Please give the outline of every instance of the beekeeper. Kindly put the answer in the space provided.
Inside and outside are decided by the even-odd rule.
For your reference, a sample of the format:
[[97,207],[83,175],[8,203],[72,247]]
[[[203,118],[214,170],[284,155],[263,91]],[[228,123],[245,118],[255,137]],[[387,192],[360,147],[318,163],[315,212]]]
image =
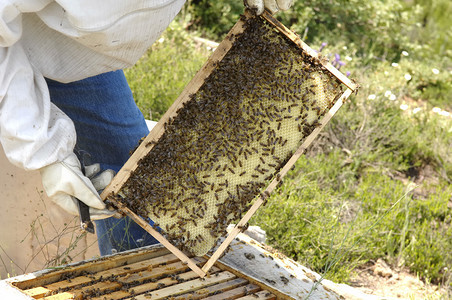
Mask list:
[[[125,78],[122,69],[133,65],[161,34],[184,5],[185,0],[131,0],[127,1],[107,0],[10,0],[0,2],[0,142],[10,162],[26,170],[40,170],[43,185],[50,199],[71,214],[78,215],[78,208],[74,196],[89,205],[91,217],[96,223],[100,251],[103,255],[158,242],[128,218],[116,219],[110,217],[114,212],[107,209],[96,191],[106,186],[114,176],[112,171],[98,172],[109,169],[118,171],[129,157],[129,151],[135,147],[139,139],[149,133],[142,114],[136,106]],[[258,14],[262,13],[264,6],[273,11],[290,8],[292,0],[248,0],[248,6],[255,7]],[[75,147],[91,154],[91,161],[101,163],[86,167],[86,177],[81,171],[80,162],[74,152]]]

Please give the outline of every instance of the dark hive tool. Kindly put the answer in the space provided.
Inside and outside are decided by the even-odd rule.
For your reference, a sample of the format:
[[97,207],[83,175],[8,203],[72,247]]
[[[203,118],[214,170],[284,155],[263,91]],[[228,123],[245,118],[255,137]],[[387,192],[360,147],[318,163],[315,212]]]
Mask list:
[[[238,233],[245,229],[248,221],[318,134],[357,86],[309,47],[268,13],[264,13],[262,17],[243,16],[152,131],[101,195],[124,213],[130,216],[199,275],[203,277]],[[201,269],[189,259],[185,253],[202,256],[215,246],[219,238],[227,235],[226,228],[231,223],[238,223]],[[156,223],[153,229],[144,219],[149,218]]]

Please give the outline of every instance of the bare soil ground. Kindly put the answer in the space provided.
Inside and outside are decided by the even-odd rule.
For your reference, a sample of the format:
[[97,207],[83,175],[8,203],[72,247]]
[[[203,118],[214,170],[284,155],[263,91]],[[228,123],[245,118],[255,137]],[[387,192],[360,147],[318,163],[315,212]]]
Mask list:
[[378,296],[386,298],[405,299],[452,299],[452,292],[433,284],[427,284],[416,276],[410,273],[405,269],[391,268],[384,260],[380,259],[376,262],[372,262],[358,270],[350,285],[367,294]]

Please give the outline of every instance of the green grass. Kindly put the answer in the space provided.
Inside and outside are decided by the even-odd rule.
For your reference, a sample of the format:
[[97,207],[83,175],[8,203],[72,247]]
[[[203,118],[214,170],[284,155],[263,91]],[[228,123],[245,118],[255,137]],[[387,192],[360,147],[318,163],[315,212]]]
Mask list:
[[[327,20],[327,16],[313,16],[311,11],[305,11],[312,19],[296,22],[294,13],[288,14],[289,21],[300,28],[307,24],[318,36],[311,38],[311,45],[318,50],[322,41],[329,40],[325,54],[339,53],[342,57],[351,56],[342,71],[350,71],[362,86],[359,93],[347,102],[306,154],[284,180],[284,184],[274,193],[266,204],[251,221],[267,231],[269,243],[301,263],[335,281],[348,282],[356,268],[381,257],[394,267],[403,266],[427,281],[440,284],[452,290],[452,228],[451,224],[452,188],[452,120],[429,112],[435,106],[450,110],[452,96],[450,55],[444,52],[436,39],[429,45],[414,46],[416,41],[424,41],[427,30],[436,30],[432,20],[422,30],[411,23],[391,24],[399,20],[406,20],[403,4],[388,0],[380,3],[363,3],[342,8],[337,5],[333,7],[337,18],[342,18],[340,12],[344,9],[370,9],[362,18],[371,18],[382,5],[378,23],[366,24],[364,19],[347,22],[344,26],[359,26],[353,30],[367,29],[370,36],[381,33],[382,45],[356,42],[361,38],[350,30],[345,41],[326,33],[322,35],[322,26],[334,26],[329,23],[321,23],[317,29],[313,19]],[[180,20],[173,23],[164,35],[164,41],[155,45],[135,66],[126,72],[138,105],[148,118],[151,110],[153,120],[158,120],[177,97],[206,59],[209,53],[193,44],[193,34],[184,30]],[[204,22],[212,22],[208,15],[201,18],[195,15],[204,9],[185,9],[183,21],[195,20],[191,25],[199,30]],[[409,98],[426,107],[419,112],[403,111],[399,108]],[[228,23],[222,19],[216,26],[206,30],[209,36],[222,36]],[[401,29],[408,39],[393,32]],[[220,7],[214,5],[208,8],[217,13]],[[395,27],[386,32],[382,24]],[[383,49],[374,49],[385,44],[393,46]],[[393,15],[394,6],[401,15]],[[425,57],[426,50],[430,49],[431,56]],[[351,15],[362,17],[354,10]],[[310,1],[318,6],[320,1]],[[412,15],[417,19],[421,13]]]
[[[355,181],[347,178],[352,172],[341,172],[341,165],[345,159],[341,152],[335,151],[328,155],[320,154],[313,157],[302,157],[278,191],[273,194],[266,206],[259,211],[253,222],[267,231],[270,244],[307,266],[321,273],[325,272],[333,262],[338,262],[324,275],[330,279],[341,282],[347,282],[354,268],[369,261],[384,258],[395,265],[404,265],[424,277],[440,279],[446,272],[446,267],[452,263],[452,257],[448,254],[452,248],[450,220],[447,204],[452,190],[450,186],[440,186],[435,188],[427,199],[417,199],[412,191],[413,185],[406,185],[378,172],[370,173]],[[431,229],[432,224],[436,226],[435,231]]]
[[178,22],[172,22],[169,27],[162,36],[142,58],[138,62],[133,68],[126,69],[125,73],[137,104],[140,108],[146,118],[158,121],[182,91],[187,84],[193,77],[207,59],[209,52],[203,46],[196,46],[191,37],[186,33]]

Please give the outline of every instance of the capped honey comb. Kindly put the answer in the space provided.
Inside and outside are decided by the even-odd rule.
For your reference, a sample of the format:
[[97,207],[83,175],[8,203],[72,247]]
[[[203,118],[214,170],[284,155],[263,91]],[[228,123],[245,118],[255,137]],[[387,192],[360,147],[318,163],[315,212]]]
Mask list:
[[342,94],[341,82],[322,66],[317,58],[312,57],[260,17],[245,19],[243,33],[228,36],[234,43],[223,59],[215,63],[215,67],[201,86],[164,125],[164,132],[159,139],[146,146],[152,147],[151,151],[140,159],[136,168],[118,192],[112,196],[140,216],[153,220],[167,239],[177,247],[198,256],[205,254],[214,246],[219,237],[224,236],[227,225],[236,222],[249,208],[256,196],[267,197],[262,192],[272,178],[279,176],[279,171],[307,137],[319,124],[319,120]]

